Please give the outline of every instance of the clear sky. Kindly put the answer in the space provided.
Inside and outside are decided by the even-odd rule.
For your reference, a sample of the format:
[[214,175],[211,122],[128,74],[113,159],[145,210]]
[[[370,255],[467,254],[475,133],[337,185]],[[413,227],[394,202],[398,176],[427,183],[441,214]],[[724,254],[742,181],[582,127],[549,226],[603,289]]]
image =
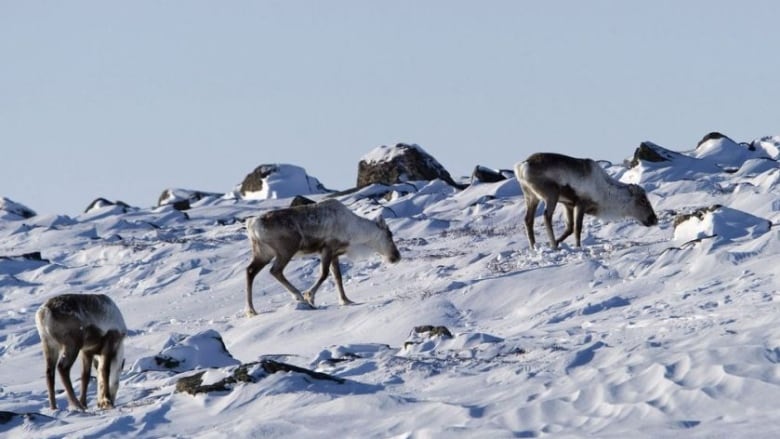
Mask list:
[[291,163],[301,166],[333,190],[354,186],[359,158],[380,144],[419,143],[455,176],[469,175],[476,164],[505,169],[534,151],[553,151],[614,161],[629,157],[640,142],[648,139],[674,150],[690,150],[705,133],[718,130],[740,142],[780,133],[780,1],[368,1],[0,1],[0,194],[44,214],[78,214],[97,196],[145,207],[154,205],[162,190],[172,187],[227,193],[260,163]]

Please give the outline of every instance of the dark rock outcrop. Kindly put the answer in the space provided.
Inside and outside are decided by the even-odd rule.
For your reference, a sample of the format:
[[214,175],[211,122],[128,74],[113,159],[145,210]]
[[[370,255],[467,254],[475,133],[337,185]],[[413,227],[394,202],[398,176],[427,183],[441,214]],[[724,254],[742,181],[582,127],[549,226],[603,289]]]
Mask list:
[[208,197],[219,197],[223,194],[205,192],[196,190],[176,189],[165,189],[158,199],[158,206],[170,205],[177,210],[182,211],[190,209],[193,203]]
[[449,329],[444,326],[422,325],[414,328],[414,333],[419,334],[426,334],[430,337],[452,338],[453,336]]
[[293,207],[305,205],[316,204],[316,202],[306,197],[300,195],[296,195],[293,199],[290,204],[290,207]]
[[28,207],[4,197],[0,197],[0,219],[28,219],[37,215],[37,213]]
[[655,162],[655,163],[660,162],[671,161],[676,154],[658,145],[648,141],[643,141],[635,151],[633,158],[630,162],[630,167],[634,167],[638,165],[640,161]]
[[462,189],[464,186],[456,183],[448,172],[438,161],[419,146],[414,144],[399,143],[393,147],[383,146],[376,148],[361,159],[358,165],[357,187],[363,187],[374,183],[389,185],[411,181],[440,179],[452,186]]
[[471,182],[493,183],[505,180],[510,178],[514,178],[514,172],[510,170],[500,169],[499,170],[477,165],[471,175]]
[[205,370],[190,376],[179,379],[176,384],[176,391],[187,393],[194,395],[201,393],[227,391],[231,390],[233,385],[237,383],[255,383],[268,375],[280,372],[289,372],[303,374],[313,379],[332,381],[341,384],[347,380],[331,375],[284,363],[269,359],[260,360],[262,361],[243,364],[237,367],[230,376],[211,384],[204,384],[202,380]]
[[27,424],[37,425],[52,422],[57,423],[61,422],[55,418],[38,413],[32,412],[20,413],[8,411],[0,411],[0,423],[3,427],[0,431],[6,431],[13,428]]

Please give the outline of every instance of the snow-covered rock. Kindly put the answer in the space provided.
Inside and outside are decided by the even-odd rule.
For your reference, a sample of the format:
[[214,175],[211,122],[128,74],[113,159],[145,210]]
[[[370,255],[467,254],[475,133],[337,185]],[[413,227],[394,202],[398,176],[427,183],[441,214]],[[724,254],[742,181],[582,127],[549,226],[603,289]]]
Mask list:
[[755,238],[769,231],[772,224],[769,220],[755,216],[745,212],[718,205],[697,210],[690,214],[680,216],[675,220],[673,240],[677,242],[685,242],[707,238],[714,238],[718,241],[732,241],[747,238]]
[[22,204],[11,200],[5,197],[0,197],[0,220],[12,220],[27,219],[36,215],[36,212]]
[[239,187],[239,191],[243,198],[247,199],[260,200],[286,198],[302,195],[323,194],[330,192],[319,180],[308,175],[304,169],[298,166],[286,164],[265,164],[259,166],[251,173],[247,175]]
[[452,178],[449,172],[432,156],[420,146],[416,144],[399,143],[394,146],[383,145],[375,148],[361,158],[358,165],[357,187],[361,187],[376,183],[388,185],[413,181],[427,181],[439,179],[455,187],[461,187]]

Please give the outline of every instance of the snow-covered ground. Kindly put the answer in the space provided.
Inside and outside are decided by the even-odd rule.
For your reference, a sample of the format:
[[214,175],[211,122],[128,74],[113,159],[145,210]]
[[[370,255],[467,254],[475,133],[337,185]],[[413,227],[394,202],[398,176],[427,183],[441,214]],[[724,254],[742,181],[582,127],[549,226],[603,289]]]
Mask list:
[[[333,282],[328,280],[318,294],[318,309],[302,309],[265,269],[255,280],[256,318],[245,317],[244,270],[251,254],[241,219],[290,204],[290,199],[245,200],[234,197],[204,197],[183,214],[169,205],[141,210],[105,205],[76,217],[3,215],[0,220],[0,407],[0,420],[2,437],[487,437],[593,436],[598,437],[780,437],[780,231],[780,166],[777,155],[779,138],[766,138],[757,153],[719,138],[664,163],[643,162],[638,168],[607,167],[614,177],[644,185],[659,217],[659,226],[647,229],[631,219],[607,223],[587,216],[582,248],[572,248],[572,237],[557,252],[549,249],[541,220],[537,222],[538,249],[529,249],[522,223],[523,201],[516,181],[472,185],[461,192],[439,181],[369,188],[337,197],[362,216],[384,215],[404,259],[389,266],[378,256],[343,263],[345,289],[355,305],[339,307]],[[95,382],[90,384],[88,412],[68,411],[60,379],[56,380],[58,411],[48,409],[42,354],[34,322],[35,310],[50,296],[70,292],[109,294],[120,307],[130,330],[116,408],[104,411],[95,409]],[[214,383],[234,373],[239,364],[273,360],[342,378],[341,382],[313,378],[302,372],[265,372],[257,365],[246,366],[253,381],[227,385],[225,390],[195,395],[175,391],[178,380],[202,371],[204,383]],[[315,282],[320,263],[313,257],[300,257],[287,266],[288,279],[303,289]],[[78,389],[78,362],[71,374]],[[559,207],[557,230],[563,229]]]

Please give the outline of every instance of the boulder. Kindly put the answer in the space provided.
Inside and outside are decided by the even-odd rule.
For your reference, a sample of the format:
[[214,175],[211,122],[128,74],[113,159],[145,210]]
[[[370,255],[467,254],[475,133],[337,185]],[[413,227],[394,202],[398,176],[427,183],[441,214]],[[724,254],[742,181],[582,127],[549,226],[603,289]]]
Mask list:
[[255,383],[271,374],[279,372],[301,374],[311,379],[332,381],[341,384],[346,383],[344,379],[327,374],[269,359],[262,360],[238,366],[223,378],[208,384],[204,383],[204,376],[208,372],[202,371],[190,376],[179,379],[176,384],[176,391],[195,395],[200,393],[221,392],[230,391],[236,383]]
[[4,197],[0,197],[0,219],[11,219],[9,220],[28,219],[37,215],[35,211],[21,204]]
[[440,179],[452,186],[462,189],[464,186],[456,183],[446,169],[433,157],[416,144],[408,144],[400,143],[392,147],[388,146],[379,146],[360,159],[358,166],[357,188],[377,183],[387,185],[412,181]]
[[300,195],[296,195],[293,199],[290,204],[290,207],[302,206],[305,205],[316,204],[316,202],[306,197]]
[[94,210],[98,210],[106,207],[110,207],[117,206],[121,211],[126,213],[131,207],[127,204],[121,201],[113,202],[104,198],[100,197],[91,202],[88,206],[84,211],[84,213],[88,213]]
[[201,191],[175,188],[164,190],[158,199],[158,206],[170,205],[177,210],[182,211],[190,209],[193,203],[208,197],[217,198],[222,196],[222,194],[205,192]]
[[196,369],[232,366],[240,364],[227,350],[220,334],[213,330],[209,329],[193,335],[172,334],[160,353],[151,357],[143,357],[137,360],[131,369],[136,372],[153,371],[165,371],[182,372]]
[[764,218],[758,217],[746,212],[720,205],[715,205],[707,207],[700,208],[686,214],[678,215],[674,221],[673,241],[681,243],[709,238],[715,238],[717,242],[726,243],[739,240],[753,239],[768,232],[772,226],[772,222]]
[[471,182],[493,183],[512,178],[514,178],[514,172],[511,170],[505,170],[493,169],[478,165],[477,165],[472,173]]
[[698,142],[697,146],[692,155],[697,158],[707,160],[715,164],[728,171],[733,171],[739,168],[747,161],[753,159],[773,159],[773,155],[759,143],[738,143],[719,132],[711,132],[706,135]]
[[668,150],[650,141],[643,141],[635,151],[629,167],[633,168],[639,165],[641,161],[651,162],[656,163],[668,161],[672,161],[679,154]]
[[303,167],[286,164],[262,164],[245,177],[239,188],[239,192],[244,199],[273,199],[293,197],[300,195],[322,194],[331,192],[317,179],[308,175]]

